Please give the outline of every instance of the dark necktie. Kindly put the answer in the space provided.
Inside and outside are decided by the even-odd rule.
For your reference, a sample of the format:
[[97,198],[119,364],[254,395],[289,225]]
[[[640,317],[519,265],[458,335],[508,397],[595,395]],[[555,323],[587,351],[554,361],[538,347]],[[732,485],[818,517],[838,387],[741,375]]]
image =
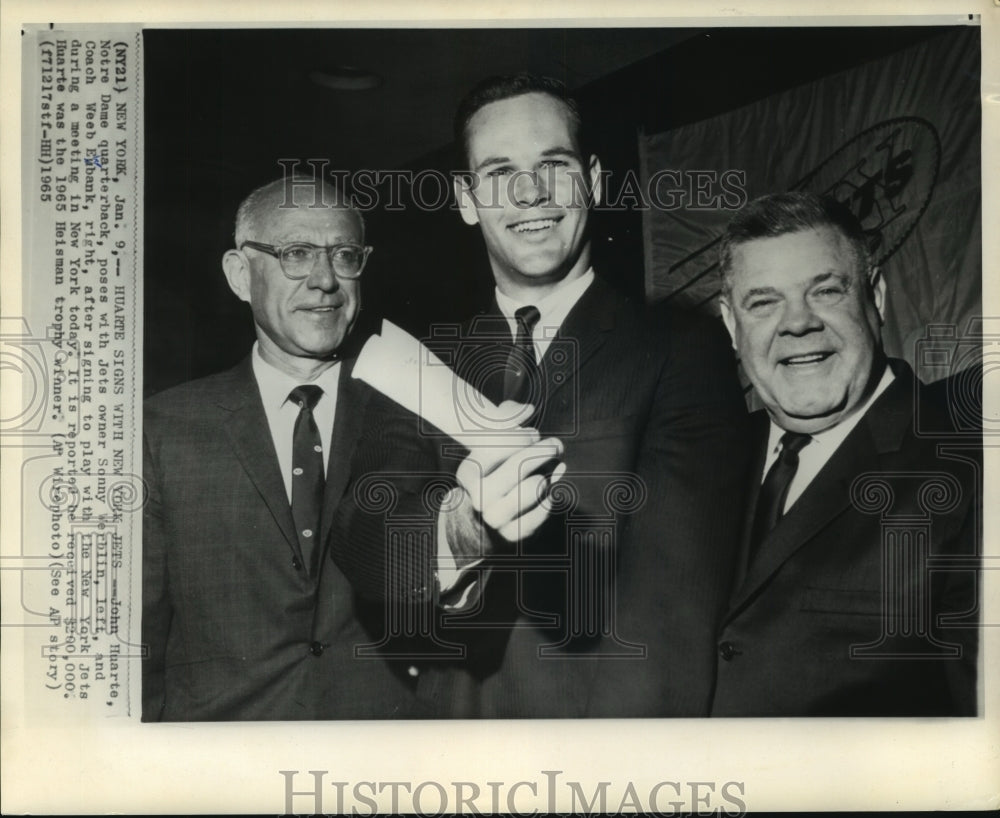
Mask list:
[[316,574],[316,555],[319,549],[319,528],[323,494],[325,483],[322,445],[319,432],[312,410],[323,394],[322,388],[314,385],[297,386],[288,397],[300,406],[300,411],[294,426],[292,458],[292,513],[306,569],[310,575]]
[[541,388],[539,368],[536,362],[532,334],[540,316],[539,310],[533,306],[525,306],[515,311],[516,331],[515,339],[507,360],[504,376],[504,384],[503,399],[534,404],[535,412],[531,419],[524,422],[524,426],[532,425],[533,420],[537,419],[541,406]]
[[781,451],[769,470],[761,486],[756,509],[751,540],[750,561],[752,561],[765,537],[777,524],[783,513],[790,485],[796,473],[799,463],[799,451],[813,439],[809,434],[786,432],[781,439]]

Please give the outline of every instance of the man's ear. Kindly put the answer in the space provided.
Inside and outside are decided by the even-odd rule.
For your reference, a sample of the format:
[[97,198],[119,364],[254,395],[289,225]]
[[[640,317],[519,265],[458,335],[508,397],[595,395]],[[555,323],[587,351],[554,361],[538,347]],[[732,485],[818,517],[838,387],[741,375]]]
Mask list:
[[886,294],[886,282],[878,267],[873,267],[869,275],[869,284],[872,291],[874,303],[880,318],[880,323],[884,324],[885,320]]
[[249,303],[251,299],[250,275],[249,264],[244,254],[236,250],[229,250],[224,255],[222,261],[222,267],[231,290],[242,300]]
[[731,338],[733,349],[738,351],[736,343],[736,324],[735,317],[727,296],[723,294],[719,299],[720,308],[723,321]]
[[459,174],[454,177],[454,190],[461,217],[468,226],[475,226],[479,221],[475,196],[471,189],[474,177],[470,174]]
[[603,191],[600,160],[595,154],[590,157],[589,171],[591,195],[591,206],[596,206],[600,204],[602,200]]

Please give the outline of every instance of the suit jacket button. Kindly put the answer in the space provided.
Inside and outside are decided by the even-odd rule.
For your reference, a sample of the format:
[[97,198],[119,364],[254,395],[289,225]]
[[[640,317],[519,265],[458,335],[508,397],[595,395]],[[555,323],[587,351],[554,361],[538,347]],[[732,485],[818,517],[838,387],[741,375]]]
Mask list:
[[719,650],[720,654],[723,660],[730,661],[739,653],[734,644],[728,641],[720,643]]
[[301,570],[302,566],[301,561],[297,557],[293,557],[292,565],[295,570]]
[[414,665],[408,666],[407,672],[410,677],[418,677],[420,670]]
[[323,644],[317,641],[311,643],[309,650],[311,654],[318,657],[322,655],[324,648]]

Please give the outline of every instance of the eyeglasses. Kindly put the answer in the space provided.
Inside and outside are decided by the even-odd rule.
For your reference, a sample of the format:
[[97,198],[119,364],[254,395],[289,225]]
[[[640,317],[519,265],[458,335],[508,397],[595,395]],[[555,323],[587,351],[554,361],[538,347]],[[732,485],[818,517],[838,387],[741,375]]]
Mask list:
[[345,279],[356,279],[361,275],[367,259],[373,248],[353,243],[343,243],[327,246],[321,246],[309,243],[299,242],[277,246],[246,240],[239,248],[249,247],[278,258],[283,272],[288,279],[298,280],[307,278],[313,271],[321,253],[325,253],[336,276]]

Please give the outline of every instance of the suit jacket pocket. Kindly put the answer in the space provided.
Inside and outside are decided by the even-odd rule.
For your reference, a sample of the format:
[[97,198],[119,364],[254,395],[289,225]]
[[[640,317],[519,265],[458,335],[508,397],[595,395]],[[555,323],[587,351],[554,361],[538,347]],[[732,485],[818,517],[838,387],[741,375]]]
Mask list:
[[881,616],[883,612],[883,594],[879,591],[863,589],[851,589],[806,587],[800,608],[803,611],[851,615]]

